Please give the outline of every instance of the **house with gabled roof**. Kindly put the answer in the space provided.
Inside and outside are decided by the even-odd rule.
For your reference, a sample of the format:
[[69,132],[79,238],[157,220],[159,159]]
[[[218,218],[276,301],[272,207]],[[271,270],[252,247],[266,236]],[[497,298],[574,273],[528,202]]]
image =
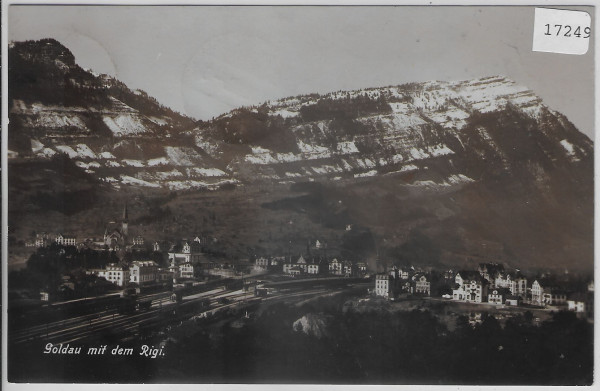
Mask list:
[[424,273],[418,273],[413,277],[414,283],[415,281],[414,287],[415,285],[414,292],[417,294],[429,296],[431,295],[431,281],[430,276]]
[[488,288],[488,282],[479,272],[461,271],[455,275],[455,289],[453,289],[453,300],[470,302],[481,303],[487,300]]
[[297,271],[299,270],[301,274],[308,273],[308,263],[306,259],[301,255],[300,255],[295,259],[291,257],[288,261],[283,264],[283,273],[289,274],[298,275]]
[[488,291],[488,301],[489,303],[499,305],[504,304],[508,296],[510,296],[510,290],[507,288],[500,288],[496,287],[494,288],[490,288]]
[[563,305],[567,304],[567,292],[562,288],[561,283],[551,278],[539,278],[534,281],[531,290],[531,304],[542,306],[547,305]]
[[335,258],[330,261],[329,262],[328,266],[329,274],[338,275],[342,275],[343,271],[343,265],[341,261],[340,261],[336,258]]

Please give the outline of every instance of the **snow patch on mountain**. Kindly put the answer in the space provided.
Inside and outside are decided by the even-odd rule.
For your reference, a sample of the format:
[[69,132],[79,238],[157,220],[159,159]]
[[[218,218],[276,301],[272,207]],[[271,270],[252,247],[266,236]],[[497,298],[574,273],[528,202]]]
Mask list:
[[153,116],[148,116],[147,118],[151,121],[158,125],[165,126],[163,125],[168,125],[168,119],[164,118],[161,118]]
[[104,116],[102,120],[115,136],[120,136],[135,135],[147,132],[146,127],[142,124],[140,119],[137,115],[127,114],[122,114],[113,117],[109,116]]
[[121,175],[120,178],[120,182],[123,184],[133,185],[145,187],[158,188],[162,186],[159,183],[146,181],[133,177],[126,175]]
[[191,158],[197,156],[197,153],[191,148],[182,147],[166,146],[165,151],[170,161],[173,165],[182,166],[193,166],[194,164]]
[[475,181],[471,178],[465,175],[461,174],[456,174],[449,176],[446,181],[446,183],[453,185],[464,183],[470,183]]
[[459,130],[463,128],[467,124],[466,120],[470,115],[470,114],[458,108],[455,107],[444,111],[434,112],[428,112],[427,115],[429,118],[438,123],[445,128],[455,128]]
[[408,152],[412,158],[412,159],[417,160],[425,159],[429,157],[428,153],[421,149],[412,147],[410,151],[408,151]]
[[571,160],[572,161],[577,161],[581,160],[577,157],[576,152],[574,145],[569,142],[568,140],[564,139],[560,141],[561,146],[565,149],[566,153],[566,154]]
[[297,143],[299,149],[304,155],[306,159],[310,159],[329,158],[331,154],[330,150],[326,147],[318,145],[313,145],[305,143],[299,139]]
[[93,168],[100,168],[101,166],[98,162],[94,161],[88,163],[81,161],[76,161],[75,164],[79,167],[86,169]]
[[376,170],[372,170],[367,172],[354,174],[354,176],[355,178],[370,177],[377,175],[377,171]]
[[272,112],[271,114],[275,116],[280,116],[283,118],[293,118],[298,116],[300,114],[296,111],[291,111],[287,109],[280,109]]
[[42,157],[51,157],[55,155],[57,153],[52,149],[47,147],[45,148],[37,154],[37,156]]
[[219,169],[215,168],[202,168],[194,167],[192,168],[187,170],[188,172],[188,176],[196,175],[206,177],[223,177],[228,175],[223,171]]
[[269,164],[273,164],[278,163],[278,160],[273,157],[270,153],[266,152],[265,153],[249,154],[244,157],[244,160],[249,163],[254,164],[264,165]]
[[288,153],[277,153],[276,155],[276,159],[281,162],[293,162],[302,160],[302,156],[294,154],[290,152]]
[[334,166],[330,165],[321,165],[323,166],[315,167],[311,167],[314,172],[318,174],[325,174],[332,173],[336,172],[337,173],[345,171],[340,167],[338,165]]
[[65,145],[58,145],[60,146],[56,146],[56,148],[58,151],[66,154],[72,159],[78,157],[78,153],[69,146]]
[[52,106],[45,105],[37,102],[33,103],[29,106],[23,100],[14,100],[11,112],[23,115],[26,127],[42,127],[52,129],[58,129],[68,127],[73,127],[80,130],[89,131],[84,121],[79,115],[88,111],[82,107],[74,107]]
[[44,149],[44,144],[43,144],[37,140],[33,139],[31,139],[31,151],[36,154]]
[[338,142],[337,147],[337,151],[340,153],[345,154],[349,154],[358,153],[359,151],[353,141],[341,141],[343,142]]
[[106,167],[111,167],[115,168],[117,167],[121,167],[121,163],[120,165],[118,162],[111,160],[109,160],[105,162]]
[[148,166],[151,167],[166,165],[170,164],[169,163],[169,160],[165,157],[161,157],[157,158],[149,159],[147,162]]
[[445,145],[441,144],[433,147],[430,153],[430,156],[435,157],[453,154],[455,152],[448,147]]
[[95,153],[85,144],[78,144],[77,147],[77,153],[79,157],[84,158],[88,157],[86,158],[94,159],[97,157]]
[[205,138],[206,137],[201,134],[197,134],[195,138],[195,142],[198,147],[205,151],[210,155],[214,157],[219,153],[219,145],[214,140]]
[[215,190],[222,186],[226,184],[236,184],[240,182],[233,180],[224,180],[213,183],[206,182],[194,180],[187,180],[183,181],[169,181],[164,184],[171,190],[182,190],[195,189],[202,188],[210,190]]
[[183,177],[183,174],[179,171],[176,169],[174,169],[170,171],[165,171],[153,173],[155,177],[161,180],[171,179],[172,178]]
[[110,152],[106,151],[98,154],[98,157],[104,159],[116,159],[116,157]]
[[141,167],[145,167],[145,165],[143,161],[132,159],[124,159],[120,162],[127,166],[136,167],[140,168]]
[[363,159],[359,159],[361,158],[357,159],[356,158],[356,162],[360,168],[372,168],[376,166],[376,164],[371,160],[367,158]]
[[359,118],[358,120],[366,125],[373,126],[379,123],[386,129],[387,133],[395,135],[399,130],[407,128],[416,127],[426,124],[426,121],[416,113],[406,112],[408,113],[399,113],[380,115]]
[[348,171],[354,170],[353,169],[353,167],[344,159],[341,160],[341,161],[343,165],[345,170]]

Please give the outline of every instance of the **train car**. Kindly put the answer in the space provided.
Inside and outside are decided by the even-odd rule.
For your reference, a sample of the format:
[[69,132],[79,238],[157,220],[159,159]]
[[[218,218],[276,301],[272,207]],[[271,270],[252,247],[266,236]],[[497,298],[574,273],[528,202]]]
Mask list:
[[10,298],[8,304],[8,317],[9,321],[13,322],[21,320],[34,318],[35,320],[42,319],[47,312],[46,307],[48,306],[41,301],[42,300],[17,298],[17,299]]
[[243,287],[243,281],[240,279],[234,279],[230,278],[223,281],[222,281],[224,289],[225,290],[235,290],[242,289]]
[[271,295],[274,293],[274,289],[273,288],[259,287],[258,286],[255,288],[254,295],[257,297],[266,297]]
[[137,310],[142,311],[146,311],[150,309],[152,304],[152,300],[146,300],[138,302],[136,306]]
[[120,298],[119,294],[112,294],[103,296],[78,299],[65,302],[55,303],[50,304],[48,307],[49,308],[65,317],[78,316],[111,309],[118,305]]
[[125,298],[121,298],[121,299],[118,304],[117,309],[119,314],[131,314],[135,312],[137,308],[136,298],[134,297],[127,297]]
[[135,286],[131,286],[124,288],[121,292],[121,297],[125,297],[134,296],[140,294],[141,290],[139,287]]

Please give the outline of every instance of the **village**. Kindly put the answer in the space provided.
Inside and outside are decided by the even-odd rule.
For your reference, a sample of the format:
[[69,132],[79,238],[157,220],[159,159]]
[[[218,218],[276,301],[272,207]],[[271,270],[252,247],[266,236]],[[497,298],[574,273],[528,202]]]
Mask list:
[[[120,226],[105,230],[102,240],[87,239],[79,242],[76,237],[62,234],[52,235],[45,233],[38,234],[28,245],[37,247],[60,246],[63,253],[67,247],[75,248],[80,252],[85,250],[110,252],[112,261],[102,267],[86,268],[85,274],[106,283],[98,293],[116,289],[132,289],[150,291],[170,289],[177,286],[222,278],[239,278],[266,275],[276,278],[287,278],[300,279],[326,277],[350,277],[373,281],[373,289],[368,290],[370,295],[392,301],[398,301],[412,297],[432,297],[450,301],[511,307],[547,308],[572,311],[588,319],[593,319],[593,280],[570,279],[568,273],[557,275],[546,273],[538,275],[527,275],[516,268],[512,270],[499,263],[480,263],[477,270],[436,270],[431,267],[424,268],[416,266],[388,267],[386,263],[378,261],[369,267],[368,262],[354,262],[327,255],[327,244],[318,240],[308,244],[304,254],[254,257],[236,263],[218,262],[206,254],[207,245],[218,239],[196,236],[191,240],[183,239],[174,243],[167,241],[148,243],[139,235],[129,238],[128,211],[125,205]],[[40,300],[51,301],[81,297],[81,293],[76,293],[76,283],[70,275],[64,274],[59,287],[46,287],[40,290]]]
[[[119,223],[110,223],[100,238],[80,238],[71,234],[38,233],[26,244],[34,249],[24,269],[11,271],[8,294],[9,310],[9,328],[14,331],[10,344],[17,353],[36,346],[93,346],[117,344],[133,349],[136,344],[159,346],[175,357],[189,345],[215,356],[223,343],[211,345],[210,340],[227,341],[237,334],[235,346],[249,346],[259,333],[247,330],[270,329],[269,338],[273,333],[311,345],[311,353],[321,343],[330,344],[343,332],[351,333],[347,341],[364,340],[369,330],[384,330],[375,343],[366,343],[361,349],[368,351],[384,341],[407,341],[408,330],[419,341],[430,338],[436,341],[432,345],[454,346],[458,343],[479,344],[483,335],[492,352],[519,351],[530,346],[510,344],[525,329],[531,337],[544,341],[549,329],[568,333],[571,322],[581,328],[576,337],[587,341],[584,327],[593,327],[594,282],[590,275],[566,270],[520,270],[506,263],[492,261],[472,263],[472,268],[401,262],[390,257],[360,257],[348,252],[346,257],[324,239],[297,237],[305,249],[270,255],[249,255],[245,260],[228,257],[215,251],[219,238],[204,232],[185,237],[148,240],[131,224],[126,204]],[[364,327],[340,327],[350,321],[361,323]],[[448,364],[438,355],[437,369]],[[558,355],[579,357],[561,350]],[[260,348],[276,345],[265,341]],[[251,362],[251,353],[243,362]],[[539,352],[534,343],[532,352]]]

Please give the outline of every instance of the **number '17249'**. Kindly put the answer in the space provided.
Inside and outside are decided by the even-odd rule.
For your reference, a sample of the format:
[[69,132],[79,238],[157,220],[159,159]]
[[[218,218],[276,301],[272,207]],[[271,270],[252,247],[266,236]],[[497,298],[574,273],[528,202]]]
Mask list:
[[569,25],[554,24],[556,25],[545,24],[546,30],[545,35],[553,35],[558,36],[562,34],[565,38],[566,37],[589,38],[591,34],[591,28],[587,27],[583,28],[583,37],[582,34],[582,30],[580,25],[575,28]]

